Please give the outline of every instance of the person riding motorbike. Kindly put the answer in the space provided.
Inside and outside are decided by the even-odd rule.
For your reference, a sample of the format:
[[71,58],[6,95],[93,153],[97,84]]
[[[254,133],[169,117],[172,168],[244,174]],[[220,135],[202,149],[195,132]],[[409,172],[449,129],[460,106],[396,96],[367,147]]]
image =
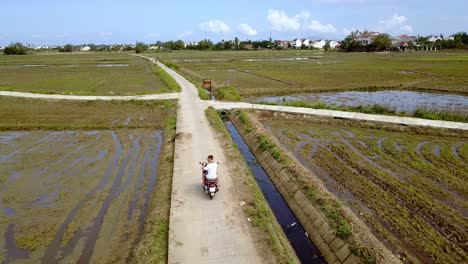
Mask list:
[[217,173],[218,163],[215,163],[214,160],[213,155],[209,155],[207,158],[207,163],[204,163],[203,166],[203,177],[202,175],[203,181],[203,186],[205,186],[207,181],[207,180],[212,181],[217,181]]

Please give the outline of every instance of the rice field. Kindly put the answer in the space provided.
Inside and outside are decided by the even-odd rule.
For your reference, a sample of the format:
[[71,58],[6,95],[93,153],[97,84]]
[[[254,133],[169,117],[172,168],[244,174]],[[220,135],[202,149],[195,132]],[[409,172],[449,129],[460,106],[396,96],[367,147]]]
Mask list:
[[167,230],[170,202],[170,190],[172,175],[173,140],[175,125],[175,101],[135,102],[113,102],[91,101],[70,102],[0,97],[0,186],[0,263],[147,263],[148,259],[165,259],[167,252]]
[[265,51],[228,51],[224,52],[196,51],[188,51],[147,54],[179,65],[180,72],[201,83],[202,78],[211,78],[217,87],[230,85],[238,88],[239,92],[244,99],[268,95],[284,95],[297,93],[323,92],[353,90],[392,89],[405,90],[422,90],[466,94],[468,90],[468,64],[466,58],[467,53],[462,51],[452,52],[380,53],[352,53],[328,52],[309,50],[298,50],[276,51],[269,50]]
[[463,263],[467,257],[468,199],[468,134],[464,131],[456,131],[424,129],[309,117],[305,118],[291,115],[274,115],[260,112],[259,117],[265,128],[273,134],[281,145],[293,154],[299,162],[311,171],[322,181],[327,189],[338,197],[342,203],[351,208],[392,251],[409,263]]
[[24,92],[87,95],[125,95],[173,92],[155,72],[155,66],[151,64],[145,59],[122,53],[100,52],[102,53],[74,53],[70,54],[60,53],[41,53],[19,56],[0,56],[0,90]]

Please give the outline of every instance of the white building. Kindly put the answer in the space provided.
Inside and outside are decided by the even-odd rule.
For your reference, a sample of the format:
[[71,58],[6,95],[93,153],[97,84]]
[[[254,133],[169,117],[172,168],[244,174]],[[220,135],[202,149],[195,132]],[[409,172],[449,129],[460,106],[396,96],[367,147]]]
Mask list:
[[330,47],[331,49],[335,49],[340,46],[340,43],[336,41],[330,41]]
[[432,36],[428,38],[428,41],[431,42],[435,42],[439,40],[443,40],[444,39],[440,36]]
[[299,39],[294,39],[292,42],[292,46],[297,49],[301,49],[304,45],[304,47],[309,48],[310,46],[310,41],[307,39],[301,38],[297,38]]
[[368,45],[372,44],[375,39],[379,34],[378,32],[363,32],[365,33],[360,33],[360,34],[356,36],[356,41],[363,45]]
[[184,48],[186,48],[192,46],[198,46],[199,43],[196,41],[187,41],[189,42],[184,42]]
[[293,42],[292,46],[297,49],[301,48],[302,47],[302,43],[301,39],[294,39]]
[[85,51],[89,51],[92,49],[88,46],[82,46],[80,49],[80,51],[87,52]]
[[323,49],[326,43],[326,41],[324,40],[316,40],[318,41],[314,41],[312,44],[312,47],[318,49]]

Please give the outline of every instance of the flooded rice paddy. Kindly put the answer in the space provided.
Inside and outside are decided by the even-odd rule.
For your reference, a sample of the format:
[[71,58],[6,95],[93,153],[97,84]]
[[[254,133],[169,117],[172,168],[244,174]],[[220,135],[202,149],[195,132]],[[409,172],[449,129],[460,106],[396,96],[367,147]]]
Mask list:
[[318,103],[320,102],[332,105],[342,106],[349,106],[372,105],[376,104],[394,109],[398,112],[406,112],[410,113],[419,108],[436,111],[443,111],[458,112],[468,114],[468,96],[448,94],[444,94],[423,92],[407,91],[386,90],[384,91],[373,91],[369,92],[357,91],[352,91],[325,93],[311,93],[283,96],[261,97],[254,100],[258,102],[272,102],[279,103],[295,101],[304,101],[312,103]]
[[0,263],[109,263],[124,262],[143,234],[143,226],[149,211],[150,200],[156,184],[160,151],[163,143],[161,131],[144,129],[104,131],[44,131],[22,132],[0,132]]

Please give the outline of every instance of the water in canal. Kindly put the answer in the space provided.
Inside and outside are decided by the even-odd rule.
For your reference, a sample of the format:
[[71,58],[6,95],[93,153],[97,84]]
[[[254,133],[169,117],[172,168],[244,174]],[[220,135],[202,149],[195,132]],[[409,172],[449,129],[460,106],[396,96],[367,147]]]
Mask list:
[[233,124],[228,120],[225,124],[233,140],[236,144],[251,170],[266,199],[294,249],[298,257],[302,263],[326,263],[318,250],[308,237],[304,229],[279,192],[269,178],[266,172],[258,162],[253,154]]

